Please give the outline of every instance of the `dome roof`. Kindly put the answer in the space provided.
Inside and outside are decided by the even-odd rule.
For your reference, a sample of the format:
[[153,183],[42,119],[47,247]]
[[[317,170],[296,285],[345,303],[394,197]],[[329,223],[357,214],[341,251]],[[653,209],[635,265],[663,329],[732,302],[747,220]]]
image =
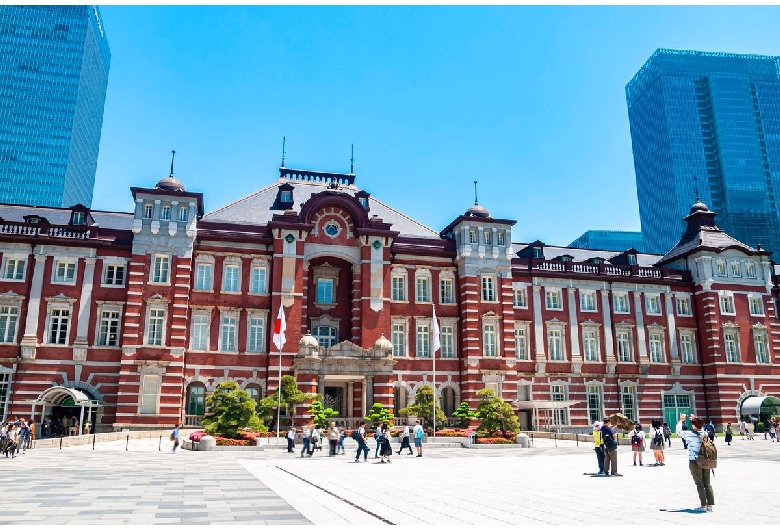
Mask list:
[[299,343],[299,347],[310,347],[315,348],[319,347],[318,341],[307,331],[307,333],[301,337]]
[[703,203],[697,199],[697,202],[693,204],[691,208],[690,213],[693,213],[699,211],[709,211],[709,209],[706,204]]
[[183,184],[171,174],[170,175],[159,180],[154,188],[167,191],[184,192],[185,188]]
[[393,346],[391,342],[382,334],[379,339],[375,342],[374,347],[378,349],[391,350],[392,350]]
[[477,217],[481,217],[485,218],[490,217],[489,212],[482,206],[476,204],[467,209],[465,213],[466,216]]

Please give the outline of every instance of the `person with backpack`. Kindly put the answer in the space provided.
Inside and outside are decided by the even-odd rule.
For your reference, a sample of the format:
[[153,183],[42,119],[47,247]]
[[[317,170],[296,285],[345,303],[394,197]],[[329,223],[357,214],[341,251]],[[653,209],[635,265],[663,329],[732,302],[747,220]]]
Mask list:
[[387,423],[383,423],[381,427],[380,442],[380,449],[381,463],[391,463],[391,456],[393,451],[389,441],[391,436],[389,427]]
[[654,466],[665,466],[665,461],[664,451],[665,443],[665,436],[664,431],[662,428],[660,420],[652,420],[651,425],[652,425],[651,438],[651,447],[653,451],[655,462]]
[[312,450],[310,450],[311,444],[312,429],[310,428],[310,424],[306,423],[303,428],[302,437],[303,446],[299,457],[303,458],[307,453],[310,458],[312,454]]
[[605,417],[602,422],[601,433],[604,455],[604,475],[615,476],[623,476],[617,473],[617,452],[618,444],[616,436],[616,431],[611,426],[611,420],[609,417]]
[[596,454],[598,467],[598,471],[597,475],[604,475],[604,456],[603,443],[601,433],[602,422],[596,421],[593,425],[593,430],[594,450]]
[[696,511],[700,513],[713,511],[714,502],[714,494],[710,479],[712,470],[717,466],[717,451],[714,444],[710,439],[707,432],[703,431],[704,421],[700,418],[691,415],[692,431],[683,429],[687,414],[681,414],[680,419],[676,427],[676,432],[678,436],[686,440],[689,453],[689,470],[696,486],[701,506]]
[[419,419],[418,419],[414,428],[414,438],[415,448],[417,449],[417,453],[416,457],[422,457],[422,443],[424,435],[424,432]]
[[709,440],[714,442],[715,436],[715,427],[711,420],[707,420],[709,421],[705,424],[704,429],[710,439]]
[[406,421],[403,422],[403,427],[402,440],[401,445],[396,453],[400,455],[404,448],[407,448],[409,452],[409,456],[414,454],[411,447],[410,442],[410,429]]
[[643,467],[642,454],[645,450],[645,433],[643,432],[639,423],[634,423],[634,429],[630,433],[630,437],[633,456],[633,465],[637,466],[637,456],[639,456],[639,465]]
[[669,423],[664,422],[663,425],[663,433],[665,442],[668,443],[668,446],[670,449],[672,444],[671,439],[671,430],[668,424]]
[[356,454],[355,462],[359,462],[361,452],[363,452],[364,456],[363,462],[367,462],[368,452],[369,454],[369,448],[366,442],[366,438],[365,421],[361,421],[358,428],[354,430],[352,436],[354,440],[358,442],[358,448]]

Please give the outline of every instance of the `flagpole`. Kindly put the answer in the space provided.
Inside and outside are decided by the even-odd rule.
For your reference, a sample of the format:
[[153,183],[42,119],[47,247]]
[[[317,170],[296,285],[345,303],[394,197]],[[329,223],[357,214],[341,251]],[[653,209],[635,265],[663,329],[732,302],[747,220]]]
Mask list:
[[436,421],[436,413],[438,402],[435,385],[436,381],[436,363],[435,365],[436,351],[441,348],[440,337],[440,331],[435,312],[435,304],[432,304],[432,324],[431,328],[432,334],[431,341],[433,368],[432,372],[434,400],[433,405],[433,428],[432,443],[435,443]]
[[272,341],[277,347],[279,351],[279,366],[277,392],[278,396],[276,429],[277,433],[276,438],[277,446],[279,442],[281,402],[282,353],[283,347],[286,341],[285,337],[286,325],[283,304],[280,305],[274,328],[274,333]]
[[278,396],[277,417],[277,424],[276,429],[277,433],[276,438],[277,446],[279,443],[280,417],[281,397],[281,383],[282,361],[282,350],[283,349],[279,348],[279,366],[278,381],[277,392]]

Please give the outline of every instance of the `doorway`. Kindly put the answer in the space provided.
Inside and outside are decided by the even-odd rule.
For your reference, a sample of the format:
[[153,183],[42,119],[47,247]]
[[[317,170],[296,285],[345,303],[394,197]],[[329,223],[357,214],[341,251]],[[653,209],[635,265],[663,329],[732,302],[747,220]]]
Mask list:
[[336,416],[346,416],[346,411],[344,408],[344,388],[340,386],[326,386],[324,389],[322,404],[324,408],[331,408],[337,412]]

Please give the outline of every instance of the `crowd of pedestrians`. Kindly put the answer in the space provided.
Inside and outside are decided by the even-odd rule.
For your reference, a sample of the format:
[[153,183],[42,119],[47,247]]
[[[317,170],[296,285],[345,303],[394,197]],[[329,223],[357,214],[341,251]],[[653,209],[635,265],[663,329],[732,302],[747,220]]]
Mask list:
[[26,454],[26,450],[31,448],[35,436],[34,431],[34,425],[28,422],[23,418],[13,417],[0,427],[0,452],[7,458],[15,458],[19,453]]

